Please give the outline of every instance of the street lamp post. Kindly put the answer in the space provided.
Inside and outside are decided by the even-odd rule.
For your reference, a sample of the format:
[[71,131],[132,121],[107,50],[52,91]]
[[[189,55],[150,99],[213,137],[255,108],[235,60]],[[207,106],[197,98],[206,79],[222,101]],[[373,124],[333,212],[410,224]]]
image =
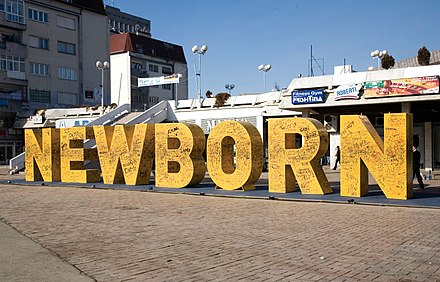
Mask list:
[[106,61],[102,62],[98,60],[97,62],[96,60],[96,66],[100,71],[101,69],[101,114],[103,114],[104,110],[104,70],[109,68],[110,66],[109,62]]
[[263,83],[264,89],[263,87],[263,92],[266,92],[266,73],[273,67],[269,64],[265,65],[262,64],[258,66],[258,70],[261,72],[263,72]]
[[231,95],[231,90],[235,88],[235,85],[233,84],[226,84],[225,87],[228,91],[228,94]]
[[383,57],[384,56],[389,52],[386,50],[378,51],[380,50],[375,50],[370,53],[370,54],[373,59],[377,58],[378,60],[377,65],[379,66],[377,67],[379,70],[380,66],[380,61]]
[[196,76],[198,76],[199,80],[197,84],[198,84],[198,108],[201,108],[202,86],[201,88],[201,57],[207,52],[208,48],[206,45],[202,45],[199,50],[199,46],[198,45],[194,45],[192,49],[192,52],[195,54],[199,56],[198,73],[197,71]]

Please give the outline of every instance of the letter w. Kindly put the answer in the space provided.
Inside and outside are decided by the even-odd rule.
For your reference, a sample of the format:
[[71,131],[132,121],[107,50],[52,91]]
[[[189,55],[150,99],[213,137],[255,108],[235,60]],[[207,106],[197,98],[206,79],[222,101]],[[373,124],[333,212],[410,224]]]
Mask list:
[[99,159],[102,171],[103,181],[106,184],[126,183],[128,185],[140,185],[149,183],[154,156],[155,138],[155,124],[138,124],[134,126],[126,126],[120,125],[114,126],[94,126],[95,137],[97,145]]

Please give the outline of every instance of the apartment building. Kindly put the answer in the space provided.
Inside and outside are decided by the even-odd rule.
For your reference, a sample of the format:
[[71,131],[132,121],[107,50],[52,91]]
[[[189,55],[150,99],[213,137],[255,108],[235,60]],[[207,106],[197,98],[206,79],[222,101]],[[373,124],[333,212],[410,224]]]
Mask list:
[[[33,110],[58,107],[71,107],[81,105],[99,105],[101,101],[100,91],[102,82],[101,72],[95,65],[97,60],[109,60],[109,37],[107,16],[102,0],[0,0],[0,31],[1,35],[0,48],[0,164],[5,164],[8,160],[21,152],[23,145],[23,135],[19,125],[13,125],[18,112],[28,109],[31,115]],[[109,86],[108,71],[106,73],[105,86]],[[104,94],[104,100],[107,104],[110,99]],[[35,123],[43,122],[38,118]]]
[[134,33],[138,35],[146,36],[147,37],[151,37],[151,21],[143,18],[120,11],[121,10],[117,8],[112,6],[106,6],[105,9],[107,13],[108,17],[108,21],[111,33]]

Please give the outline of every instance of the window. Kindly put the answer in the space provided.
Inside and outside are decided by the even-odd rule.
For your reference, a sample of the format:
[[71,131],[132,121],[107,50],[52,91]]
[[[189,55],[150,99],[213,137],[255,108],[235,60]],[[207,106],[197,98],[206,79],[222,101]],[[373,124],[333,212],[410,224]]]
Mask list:
[[50,104],[51,102],[50,91],[41,90],[35,89],[30,89],[30,102],[43,103]]
[[77,96],[79,96],[75,93],[63,92],[58,92],[58,104],[72,105],[76,105],[78,104],[77,99],[78,101]]
[[58,78],[61,79],[72,80],[76,80],[76,71],[75,69],[60,67],[58,69]]
[[25,59],[23,58],[18,57],[1,55],[0,60],[0,69],[3,70],[21,72],[25,72]]
[[29,36],[29,46],[32,47],[41,49],[45,49],[48,50],[49,48],[49,40],[45,38],[41,38],[36,36]]
[[30,65],[30,73],[35,75],[48,76],[49,74],[49,66],[48,64],[44,64],[31,62]]
[[158,66],[157,65],[149,64],[149,71],[156,72],[158,72]]
[[171,90],[171,84],[164,84],[163,86],[162,84],[162,89],[167,90]]
[[63,28],[74,30],[76,29],[75,26],[75,20],[73,19],[61,16],[57,16],[57,26]]
[[28,11],[28,17],[31,21],[32,20],[44,23],[48,23],[48,14],[49,13],[45,12],[31,8],[29,8]]
[[75,55],[75,44],[68,43],[60,41],[58,41],[58,52],[63,53]]
[[165,74],[172,74],[172,69],[169,67],[162,67],[162,73]]
[[6,18],[7,20],[19,23],[24,24],[24,1],[22,0],[6,0]]
[[150,107],[158,103],[159,102],[159,98],[154,96],[149,96],[148,98],[148,102],[150,106]]

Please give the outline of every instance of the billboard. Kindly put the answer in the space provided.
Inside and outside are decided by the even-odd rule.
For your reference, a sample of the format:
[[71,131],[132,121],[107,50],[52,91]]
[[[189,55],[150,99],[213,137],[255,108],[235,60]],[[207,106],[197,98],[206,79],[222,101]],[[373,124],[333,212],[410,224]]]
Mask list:
[[359,99],[359,91],[362,87],[362,85],[360,84],[350,84],[348,85],[342,85],[335,89],[335,95],[334,100],[353,99]]
[[417,95],[426,94],[439,93],[439,76],[424,76],[426,77],[407,78],[366,82],[364,86],[364,98],[377,98],[395,96]]
[[138,87],[142,87],[159,85],[168,84],[172,84],[179,83],[179,80],[182,75],[180,74],[171,74],[173,75],[156,77],[146,78],[138,78]]
[[316,90],[301,90],[293,91],[291,92],[292,96],[292,104],[296,105],[301,104],[324,103],[324,99],[323,90],[318,90],[314,89]]

